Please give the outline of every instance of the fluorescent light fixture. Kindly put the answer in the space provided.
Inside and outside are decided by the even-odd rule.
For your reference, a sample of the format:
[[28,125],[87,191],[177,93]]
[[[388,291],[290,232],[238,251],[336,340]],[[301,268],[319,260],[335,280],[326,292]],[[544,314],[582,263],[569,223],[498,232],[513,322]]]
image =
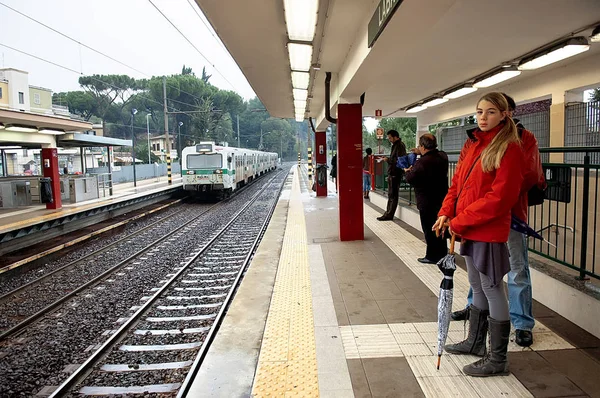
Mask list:
[[316,28],[319,0],[284,0],[285,17],[288,33],[289,40],[308,41],[312,41],[314,37]]
[[306,101],[308,96],[308,90],[298,89],[293,89],[293,97],[295,101],[297,100]]
[[423,104],[422,106],[426,108],[431,107],[437,106],[438,105],[449,101],[448,99],[442,98],[436,98]]
[[521,71],[517,70],[514,68],[507,68],[479,81],[475,82],[474,87],[479,88],[483,88],[491,86],[507,80],[515,77],[521,74]]
[[449,93],[444,96],[444,98],[449,99],[455,99],[474,92],[478,90],[476,87],[468,86],[464,87]]
[[591,37],[590,35],[590,40],[593,42],[600,42],[600,25],[598,25],[593,31]]
[[427,109],[427,107],[422,105],[418,106],[417,106],[407,109],[406,112],[409,113],[416,113],[421,111]]
[[294,100],[294,107],[297,109],[301,109],[303,112],[306,108],[307,102],[306,100]]
[[45,128],[41,128],[39,131],[39,133],[43,134],[54,135],[64,135],[65,133],[65,131],[64,130]]
[[589,50],[589,41],[584,37],[581,36],[570,39],[563,43],[558,47],[540,56],[524,60],[518,67],[519,70],[534,70],[576,55]]
[[293,71],[291,72],[292,84],[293,88],[302,89],[308,89],[309,83],[310,74],[307,72],[303,72]]
[[288,43],[288,49],[291,69],[295,71],[302,71],[307,72],[310,70],[312,57],[313,48],[312,45],[306,44],[292,43]]
[[4,128],[8,131],[29,133],[32,132],[37,132],[38,130],[37,128],[29,126],[19,125],[8,125]]
[[304,120],[304,116],[302,115],[296,115],[295,120],[298,122],[303,122]]

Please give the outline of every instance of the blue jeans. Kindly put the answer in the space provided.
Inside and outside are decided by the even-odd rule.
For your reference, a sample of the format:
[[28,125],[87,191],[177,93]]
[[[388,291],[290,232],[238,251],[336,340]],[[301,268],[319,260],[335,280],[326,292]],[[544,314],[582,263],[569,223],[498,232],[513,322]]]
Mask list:
[[371,187],[371,175],[363,172],[363,192],[365,192],[370,191]]
[[[531,281],[528,260],[527,239],[525,235],[511,229],[509,234],[508,245],[510,256],[510,270],[508,274],[508,289],[509,309],[511,322],[516,329],[531,331],[535,323],[532,313],[532,294]],[[470,288],[467,299],[469,305],[471,305],[473,292]]]

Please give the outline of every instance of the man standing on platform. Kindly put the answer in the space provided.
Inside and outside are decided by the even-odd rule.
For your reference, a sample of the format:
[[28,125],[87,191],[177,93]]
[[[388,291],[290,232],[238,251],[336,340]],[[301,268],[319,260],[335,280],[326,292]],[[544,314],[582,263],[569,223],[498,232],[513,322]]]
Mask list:
[[385,157],[382,159],[388,163],[388,199],[386,212],[381,216],[377,218],[380,221],[393,220],[398,203],[399,189],[400,181],[402,177],[403,170],[397,167],[397,163],[398,157],[403,156],[407,154],[405,145],[399,137],[399,133],[395,130],[391,130],[387,132],[388,141],[392,144],[391,152],[389,157]]
[[425,256],[417,260],[426,264],[435,264],[447,254],[446,238],[437,238],[435,232],[432,231],[432,227],[435,223],[443,201],[448,191],[448,157],[446,153],[437,149],[437,141],[435,136],[431,134],[423,134],[419,140],[419,150],[421,157],[414,165],[405,170],[406,174],[406,181],[414,187],[417,201],[417,205],[420,215],[422,229],[424,233],[427,247]]

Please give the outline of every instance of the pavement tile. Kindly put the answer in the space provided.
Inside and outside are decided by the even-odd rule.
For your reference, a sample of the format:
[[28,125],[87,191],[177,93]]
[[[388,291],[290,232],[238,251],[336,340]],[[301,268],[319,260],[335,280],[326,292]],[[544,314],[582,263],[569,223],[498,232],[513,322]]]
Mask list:
[[418,383],[411,370],[406,358],[399,357],[395,358],[362,359],[362,361],[368,383],[373,397],[401,397],[405,398],[414,397],[425,397]]
[[368,398],[372,397],[368,382],[365,373],[361,359],[348,359],[347,362],[352,384],[354,394],[356,398]]
[[[563,397],[580,395],[584,395],[583,391],[576,386],[572,381],[563,374],[557,370],[537,352],[519,352],[517,353],[509,352],[509,369],[526,388],[536,397]],[[563,352],[567,350],[559,350]]]
[[598,386],[598,378],[600,375],[600,364],[580,350],[556,350],[552,351],[542,351],[538,353],[554,368],[564,374],[582,390],[591,397],[600,397],[600,389]]

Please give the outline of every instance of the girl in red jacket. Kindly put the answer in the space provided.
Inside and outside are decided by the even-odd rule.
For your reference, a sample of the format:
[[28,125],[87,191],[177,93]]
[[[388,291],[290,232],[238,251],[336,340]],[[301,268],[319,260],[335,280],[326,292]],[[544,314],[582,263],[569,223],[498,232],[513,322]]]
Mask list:
[[449,227],[450,232],[462,238],[461,253],[466,261],[469,281],[474,293],[470,316],[469,334],[467,340],[444,347],[451,353],[484,356],[487,330],[490,332],[490,350],[484,358],[463,368],[464,373],[474,376],[508,375],[507,349],[510,331],[510,325],[508,303],[502,282],[503,276],[510,270],[509,255],[506,243],[509,235],[512,208],[518,199],[523,179],[522,172],[522,152],[516,126],[508,114],[508,104],[502,93],[494,92],[483,96],[478,102],[476,107],[478,128],[470,134],[461,151],[455,174],[433,229],[440,232]]

